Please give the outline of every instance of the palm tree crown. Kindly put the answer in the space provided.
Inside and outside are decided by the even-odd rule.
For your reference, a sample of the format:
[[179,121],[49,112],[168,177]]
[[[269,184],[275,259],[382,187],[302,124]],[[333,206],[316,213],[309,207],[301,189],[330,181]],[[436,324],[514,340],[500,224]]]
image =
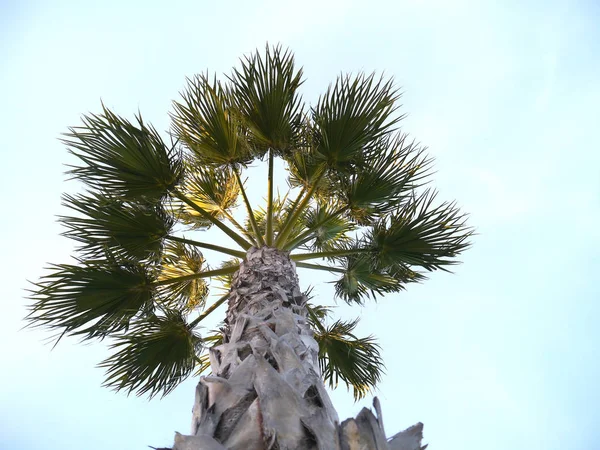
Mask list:
[[[330,272],[335,278],[335,295],[348,303],[363,304],[369,297],[398,292],[409,283],[425,280],[424,272],[448,268],[467,246],[472,230],[465,225],[465,217],[453,203],[437,203],[435,190],[426,187],[432,163],[421,146],[399,130],[398,92],[392,81],[372,74],[340,75],[312,107],[306,107],[299,93],[303,75],[289,50],[268,47],[247,57],[223,81],[204,73],[191,78],[172,111],[171,144],[138,115],[132,123],[103,106],[101,113],[84,116],[82,125],[70,128],[63,141],[80,162],[68,172],[87,186],[86,194],[64,195],[64,203],[74,215],[59,217],[66,228],[64,235],[79,242],[77,263],[53,265],[33,289],[29,323],[85,339],[113,338],[114,354],[100,364],[107,369],[106,386],[152,396],[167,393],[190,374],[208,369],[206,349],[220,341],[219,332],[201,336],[198,325],[227,298],[227,294],[209,303],[209,288],[227,284],[250,248],[266,246],[289,252],[297,267]],[[355,397],[362,397],[380,379],[383,362],[373,337],[359,338],[353,333],[358,321],[325,321],[332,311],[314,302],[308,305],[308,319],[317,338],[322,376],[333,387],[341,380],[354,390]],[[267,164],[266,205],[253,205],[245,190],[244,171],[257,159]],[[274,159],[284,161],[289,189],[284,196],[274,194]],[[202,239],[202,231],[215,226],[231,240],[231,246],[220,246]],[[201,249],[222,253],[224,260],[207,263]],[[247,220],[236,221],[233,211],[243,207]]]

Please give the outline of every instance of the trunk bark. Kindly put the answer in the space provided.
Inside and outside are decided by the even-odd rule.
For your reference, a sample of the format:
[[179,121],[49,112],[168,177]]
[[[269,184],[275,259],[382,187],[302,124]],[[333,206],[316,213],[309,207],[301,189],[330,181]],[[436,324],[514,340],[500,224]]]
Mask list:
[[402,444],[406,441],[410,446],[388,446],[383,429],[379,404],[375,401],[378,418],[366,407],[355,419],[348,419],[341,424],[321,379],[318,361],[318,346],[306,318],[306,296],[300,291],[295,266],[288,254],[273,248],[264,247],[250,249],[238,272],[234,274],[225,323],[223,344],[210,349],[211,376],[202,377],[196,389],[191,435],[176,434],[174,450],[421,450],[419,428],[416,439],[403,441],[399,433],[391,442]]

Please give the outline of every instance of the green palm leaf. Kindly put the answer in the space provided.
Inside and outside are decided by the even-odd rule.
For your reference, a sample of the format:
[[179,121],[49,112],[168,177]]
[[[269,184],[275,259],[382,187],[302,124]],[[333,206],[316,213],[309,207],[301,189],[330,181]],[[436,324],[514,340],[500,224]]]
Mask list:
[[392,117],[398,107],[395,103],[399,96],[393,85],[392,80],[376,79],[374,74],[368,75],[360,74],[352,79],[349,75],[339,77],[333,87],[331,85],[324,95],[320,97],[318,103],[311,113],[315,126],[315,140],[317,144],[317,152],[330,168],[345,173],[351,173],[356,165],[363,162],[365,154],[381,137],[390,132],[392,128],[402,117]]
[[[217,218],[230,217],[229,211],[237,206],[237,201],[240,190],[239,186],[231,168],[227,167],[218,168],[202,166],[196,162],[189,165],[188,175],[180,189],[189,200],[208,213]],[[213,224],[196,210],[186,203],[181,202],[174,199],[172,204],[177,205],[177,218],[193,228],[208,228]]]
[[[214,278],[222,284],[219,288],[227,292],[231,289],[233,280],[234,273],[231,273],[223,275]],[[238,258],[232,258],[221,263],[220,268],[235,267],[239,267],[241,260]]]
[[345,272],[342,276],[335,284],[335,292],[338,297],[349,303],[354,302],[362,305],[369,295],[382,294],[389,292],[396,292],[401,290],[400,281],[385,271],[377,270],[370,255],[356,255],[343,258]]
[[329,206],[317,205],[317,207],[307,209],[301,223],[307,230],[297,238],[307,235],[301,241],[293,240],[290,243],[290,248],[295,248],[302,242],[309,246],[312,251],[324,251],[331,250],[349,245],[352,239],[348,234],[357,228],[352,222],[345,218],[338,208]]
[[[273,231],[277,234],[281,231],[285,219],[290,212],[293,205],[286,195],[282,197],[278,194],[273,200],[272,209],[273,207]],[[267,215],[267,211],[262,207],[258,207],[253,212],[259,233],[266,234]],[[296,222],[290,233],[291,236],[295,237],[302,231],[304,226],[301,222]],[[247,231],[250,232],[252,230],[250,221],[247,218],[245,225]]]
[[393,212],[401,202],[406,200],[406,195],[421,185],[422,180],[427,176],[431,160],[424,156],[423,151],[414,141],[409,143],[405,134],[400,134],[393,137],[387,135],[379,139],[366,159],[365,164],[357,169],[355,173],[340,177],[339,184],[344,202],[349,208],[349,214],[359,223],[365,225],[369,224],[377,217],[384,217]]
[[258,52],[241,60],[242,66],[240,70],[235,68],[230,78],[232,85],[231,95],[234,99],[243,119],[244,123],[251,131],[255,144],[264,150],[271,148],[280,154],[286,153],[295,143],[301,124],[303,103],[297,91],[302,82],[302,69],[295,70],[293,54],[287,50],[283,51],[280,46],[271,48],[267,45],[264,57]]
[[104,385],[118,391],[124,389],[129,393],[136,391],[138,396],[149,392],[150,399],[160,392],[164,397],[193,372],[202,344],[200,336],[192,331],[179,311],[167,311],[164,317],[153,316],[143,321],[137,322],[129,334],[118,336],[116,342],[110,347],[118,351],[98,365],[107,369],[107,376]]
[[[204,272],[206,268],[205,260],[201,252],[192,246],[179,242],[169,242],[165,246],[161,268],[158,278],[159,282],[171,279],[197,274]],[[167,285],[162,285],[158,287],[158,292],[162,301],[171,306],[176,305],[184,311],[191,311],[195,309],[203,307],[209,292],[208,286],[205,279],[200,278],[194,279],[184,279],[178,282]]]
[[[308,312],[308,321],[312,328],[316,330],[324,331],[324,323],[326,319],[330,316],[332,312],[331,308],[323,305],[317,305],[310,303],[308,303],[305,305]],[[309,297],[309,300],[312,300],[312,297]],[[310,294],[304,293],[308,296]]]
[[160,205],[142,204],[123,201],[92,193],[90,196],[79,195],[75,196],[64,194],[63,201],[64,205],[83,215],[85,217],[60,216],[59,220],[66,226],[67,231],[62,234],[84,244],[79,248],[86,257],[99,258],[105,253],[106,248],[122,259],[157,259],[162,249],[162,240],[171,230],[173,226],[173,220]]
[[299,148],[286,158],[289,173],[288,182],[291,187],[301,187],[306,193],[312,189],[314,198],[321,201],[328,202],[335,200],[337,194],[333,188],[335,184],[332,177],[327,175],[327,166],[316,156],[315,152],[307,148]]
[[30,298],[35,301],[27,318],[31,324],[62,330],[63,334],[82,335],[84,340],[96,337],[102,338],[111,333],[127,330],[130,322],[136,315],[149,313],[153,308],[154,291],[151,285],[152,280],[143,266],[135,264],[119,264],[107,261],[84,263],[77,265],[54,265],[49,268],[54,272],[41,278]]
[[422,267],[429,271],[439,269],[446,270],[445,267],[457,263],[454,258],[470,245],[468,238],[473,235],[473,231],[465,225],[466,215],[459,212],[454,203],[444,203],[436,207],[432,206],[436,196],[435,191],[427,190],[417,198],[407,202],[399,207],[389,220],[380,220],[369,233],[367,237],[380,266],[409,265]]
[[328,327],[320,326],[315,334],[315,338],[319,345],[319,361],[323,379],[332,388],[336,388],[340,380],[346,384],[348,389],[352,388],[355,400],[365,397],[376,385],[380,381],[384,368],[384,364],[379,350],[379,346],[373,337],[357,338],[353,333],[358,323],[358,319],[351,321],[337,321]]
[[183,103],[174,102],[175,112],[171,114],[173,128],[176,136],[190,149],[200,163],[221,165],[239,163],[245,163],[251,160],[248,143],[236,112],[233,108],[232,98],[215,78],[211,83],[207,75],[198,75],[188,81],[187,89],[182,93]]
[[103,104],[103,114],[83,116],[83,126],[70,128],[63,142],[68,145],[69,151],[83,162],[83,166],[75,166],[68,172],[88,185],[100,191],[107,191],[113,196],[118,196],[130,200],[144,199],[154,204],[179,182],[183,172],[183,165],[180,153],[173,147],[169,149],[153,127],[145,124],[140,114],[136,116],[137,126],[109,111]]
[[207,374],[211,367],[209,353],[205,352],[196,358],[196,362],[194,376],[200,377],[199,376]]

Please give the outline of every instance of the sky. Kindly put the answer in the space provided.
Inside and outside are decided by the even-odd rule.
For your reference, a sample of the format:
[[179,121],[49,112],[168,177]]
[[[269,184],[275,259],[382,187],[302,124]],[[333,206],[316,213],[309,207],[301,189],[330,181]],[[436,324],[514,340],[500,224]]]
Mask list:
[[[442,200],[456,200],[478,233],[454,274],[434,273],[427,282],[360,308],[340,305],[335,312],[345,318],[361,315],[359,333],[377,335],[388,368],[377,392],[382,404],[384,423],[389,436],[421,420],[431,450],[600,449],[600,326],[600,226],[600,124],[600,4],[593,1],[476,1],[409,0],[359,2],[326,0],[229,2],[183,1],[0,1],[0,105],[2,218],[0,272],[4,288],[0,334],[0,448],[36,450],[98,449],[133,450],[172,445],[174,431],[189,431],[195,382],[190,378],[166,398],[150,400],[102,389],[103,371],[94,366],[108,355],[105,342],[82,345],[66,338],[53,350],[44,331],[23,330],[28,282],[38,279],[47,263],[68,263],[74,244],[60,236],[61,193],[81,189],[75,182],[65,182],[65,164],[73,161],[57,138],[84,113],[100,111],[100,101],[127,118],[139,111],[160,131],[169,129],[168,113],[187,77],[208,70],[219,75],[230,70],[240,57],[271,42],[291,48],[305,73],[304,98],[313,103],[339,73],[376,71],[393,77],[402,89],[403,130],[428,147],[435,160],[434,184]],[[331,394],[341,420],[354,415],[372,399],[356,402],[342,386]],[[314,284],[317,297],[331,303],[332,285],[300,271],[301,285]]]

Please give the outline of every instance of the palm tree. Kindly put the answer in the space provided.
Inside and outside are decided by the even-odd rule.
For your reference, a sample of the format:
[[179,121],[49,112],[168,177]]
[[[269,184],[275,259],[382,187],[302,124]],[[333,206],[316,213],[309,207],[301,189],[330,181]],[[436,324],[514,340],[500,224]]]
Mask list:
[[[304,81],[291,52],[270,46],[245,58],[223,82],[206,74],[193,77],[174,106],[170,144],[138,114],[133,123],[102,106],[102,113],[85,115],[81,126],[70,128],[63,141],[81,163],[67,172],[87,186],[85,194],[64,195],[64,203],[75,214],[61,217],[66,236],[78,242],[76,263],[53,265],[32,291],[29,323],[55,330],[57,339],[68,334],[86,340],[111,338],[114,354],[100,364],[107,370],[106,386],[139,394],[166,395],[189,375],[205,373],[197,387],[191,436],[177,435],[175,449],[271,449],[404,448],[386,442],[377,401],[378,418],[368,410],[341,424],[324,387],[344,382],[358,399],[368,394],[382,377],[383,363],[375,338],[354,335],[358,320],[331,320],[332,311],[299,288],[296,267],[328,272],[335,277],[335,295],[346,303],[361,305],[371,297],[394,293],[425,279],[424,272],[448,268],[467,246],[472,232],[454,203],[436,203],[436,191],[426,187],[432,163],[421,146],[399,130],[398,93],[392,80],[365,74],[339,76],[313,107],[306,108],[297,90]],[[256,160],[267,165],[266,205],[253,205],[246,192],[245,170]],[[226,316],[219,331],[200,333],[205,318],[226,302]],[[288,184],[286,195],[275,194],[275,165],[283,163]],[[201,233],[213,226],[233,242],[227,247],[205,239]],[[226,293],[213,300],[208,291],[220,283]],[[221,261],[207,263],[202,250],[222,255]]]

